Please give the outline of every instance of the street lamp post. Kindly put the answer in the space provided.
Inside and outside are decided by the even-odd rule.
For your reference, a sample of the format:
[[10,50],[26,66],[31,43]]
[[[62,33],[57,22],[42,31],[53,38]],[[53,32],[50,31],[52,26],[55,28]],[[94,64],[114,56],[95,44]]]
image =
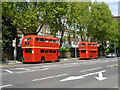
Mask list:
[[75,30],[75,58],[77,58],[77,54],[76,43],[76,28]]

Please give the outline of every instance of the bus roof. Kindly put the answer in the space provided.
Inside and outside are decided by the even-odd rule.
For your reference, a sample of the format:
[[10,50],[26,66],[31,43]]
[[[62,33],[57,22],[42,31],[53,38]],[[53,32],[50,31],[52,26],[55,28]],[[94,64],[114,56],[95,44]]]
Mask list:
[[32,38],[35,37],[41,38],[50,39],[58,40],[58,38],[52,37],[48,37],[36,35],[28,35],[26,36],[25,37],[25,38],[30,37]]
[[83,42],[79,42],[82,43],[86,43],[97,44],[97,42],[89,42],[85,41]]

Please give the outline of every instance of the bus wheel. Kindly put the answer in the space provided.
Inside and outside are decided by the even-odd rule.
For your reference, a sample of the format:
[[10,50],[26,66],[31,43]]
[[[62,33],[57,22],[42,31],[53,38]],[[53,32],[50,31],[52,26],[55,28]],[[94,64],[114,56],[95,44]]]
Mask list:
[[45,59],[42,55],[41,60],[41,62],[44,63],[45,61]]
[[61,61],[60,60],[60,57],[57,57],[57,62]]

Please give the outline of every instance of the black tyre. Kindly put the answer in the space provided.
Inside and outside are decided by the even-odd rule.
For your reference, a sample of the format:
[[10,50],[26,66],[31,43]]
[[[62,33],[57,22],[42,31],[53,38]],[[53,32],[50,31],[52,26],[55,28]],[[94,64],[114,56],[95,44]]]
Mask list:
[[45,61],[45,59],[42,55],[41,60],[41,62],[44,63]]

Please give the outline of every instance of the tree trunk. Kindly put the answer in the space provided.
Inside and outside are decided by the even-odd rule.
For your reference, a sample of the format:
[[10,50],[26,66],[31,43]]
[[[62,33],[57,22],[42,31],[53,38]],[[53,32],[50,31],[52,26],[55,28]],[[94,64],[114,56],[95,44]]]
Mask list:
[[101,41],[102,43],[102,56],[106,56],[105,55],[104,43],[105,42]]
[[[83,37],[82,33],[80,33],[81,40],[83,43],[83,38],[82,35]],[[82,31],[82,27],[80,27],[80,32]]]
[[36,36],[40,31],[42,28],[44,24],[43,22],[40,27],[39,25],[38,28],[36,32],[35,33]]
[[[64,30],[62,30],[62,32],[60,42],[60,48],[61,48],[63,41]],[[62,29],[62,28],[61,27],[61,29]]]

